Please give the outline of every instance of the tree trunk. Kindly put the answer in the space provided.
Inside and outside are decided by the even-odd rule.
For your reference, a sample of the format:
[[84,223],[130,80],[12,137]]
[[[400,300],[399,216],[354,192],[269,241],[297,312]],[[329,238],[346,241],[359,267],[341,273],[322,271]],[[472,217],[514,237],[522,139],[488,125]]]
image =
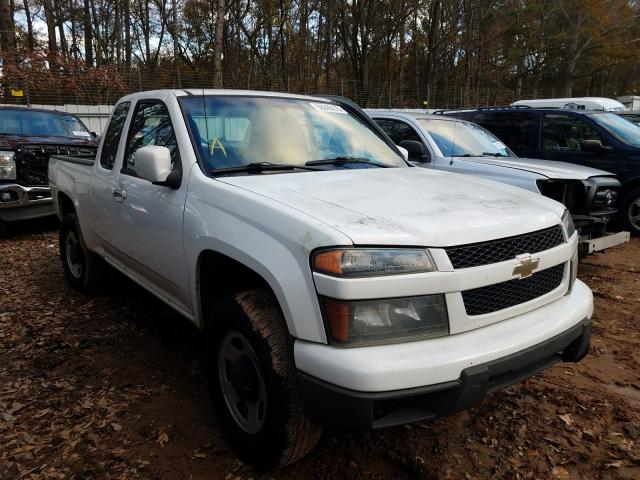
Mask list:
[[[92,41],[93,37],[92,33],[91,14],[89,0],[84,0],[83,5],[84,44],[85,56],[85,62],[88,67],[92,67],[94,59],[93,58],[93,48]],[[25,0],[25,4],[28,2]]]
[[95,4],[94,0],[89,0],[93,26],[93,34],[95,46],[95,63],[98,68],[102,65],[103,57],[101,53],[102,47],[100,28],[98,16],[96,12]]
[[27,25],[27,45],[29,52],[32,52],[34,48],[34,36],[32,19],[29,6],[28,0],[24,0],[24,8]]
[[224,28],[225,6],[225,0],[218,0],[216,15],[215,32],[214,57],[214,86],[217,88],[223,88],[222,65],[222,45]]
[[150,15],[149,4],[146,2],[144,2],[144,14],[143,27],[142,25],[144,39],[145,51],[146,55],[147,67],[149,67],[152,61],[151,57],[150,36]]
[[333,56],[333,0],[327,0],[327,11],[326,15],[327,19],[327,25],[325,43],[326,41],[326,63],[325,68],[326,72],[325,74],[328,92],[329,93],[334,93],[330,90],[332,81],[331,74],[331,67]]
[[44,0],[44,7],[45,17],[47,25],[48,43],[48,49],[51,54],[57,53],[58,49],[56,35],[56,23],[55,19],[51,0]]
[[172,21],[173,25],[172,28],[174,63],[174,67],[175,77],[174,81],[177,88],[181,88],[182,84],[181,80],[180,61],[179,38],[178,14],[177,11],[177,0],[172,0]]
[[16,43],[15,30],[11,6],[8,0],[0,0],[0,46],[7,60],[13,61],[15,58]]
[[121,27],[121,23],[120,2],[116,0],[114,3],[114,29],[113,34],[115,38],[115,62],[118,67],[121,65],[122,52],[121,33],[122,29]]
[[62,9],[60,5],[60,0],[54,0],[55,17],[56,21],[56,25],[59,31],[60,41],[60,49],[64,57],[68,57],[68,47],[64,30],[64,17]]
[[125,69],[128,75],[131,67],[131,60],[132,50],[130,28],[131,30],[130,13],[130,2],[127,0],[125,0],[124,3],[123,21],[124,29]]
[[72,8],[70,18],[70,29],[71,41],[70,54],[73,59],[77,60],[79,56],[79,50],[77,46],[77,34],[76,36],[77,31],[76,20],[75,9]]

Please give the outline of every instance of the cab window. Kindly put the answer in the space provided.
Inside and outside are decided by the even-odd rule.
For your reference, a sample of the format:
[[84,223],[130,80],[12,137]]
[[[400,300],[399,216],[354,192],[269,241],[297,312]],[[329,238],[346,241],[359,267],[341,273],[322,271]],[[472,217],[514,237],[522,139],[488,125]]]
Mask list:
[[401,141],[408,140],[416,141],[423,143],[420,137],[413,127],[406,123],[398,120],[386,119],[375,119],[376,123],[380,126],[396,145],[399,145]]
[[165,104],[159,101],[144,101],[137,104],[131,123],[123,168],[123,173],[125,173],[136,176],[135,152],[140,148],[149,145],[154,145],[166,147],[170,150],[171,154],[173,169],[175,170],[180,168],[179,154],[177,141],[168,110]]
[[100,165],[104,168],[110,170],[112,169],[115,163],[116,156],[122,133],[123,128],[130,108],[130,102],[124,102],[116,105],[103,140],[103,144],[100,159]]

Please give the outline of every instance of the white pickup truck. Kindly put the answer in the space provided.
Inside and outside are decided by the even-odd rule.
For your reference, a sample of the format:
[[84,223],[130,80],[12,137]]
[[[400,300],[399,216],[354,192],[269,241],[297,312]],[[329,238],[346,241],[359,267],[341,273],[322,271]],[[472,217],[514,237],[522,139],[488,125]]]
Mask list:
[[588,352],[593,301],[590,289],[577,279],[577,234],[564,205],[525,190],[464,175],[414,168],[406,162],[400,151],[364,112],[348,102],[276,93],[218,90],[163,90],[124,96],[116,106],[95,158],[52,156],[48,173],[60,227],[60,254],[66,276],[72,285],[88,289],[98,278],[102,259],[124,273],[200,327],[205,337],[208,380],[217,414],[230,443],[245,460],[266,468],[293,462],[313,448],[324,424],[360,428],[382,427],[445,415],[477,404],[487,394],[522,380],[559,361],[579,362]]

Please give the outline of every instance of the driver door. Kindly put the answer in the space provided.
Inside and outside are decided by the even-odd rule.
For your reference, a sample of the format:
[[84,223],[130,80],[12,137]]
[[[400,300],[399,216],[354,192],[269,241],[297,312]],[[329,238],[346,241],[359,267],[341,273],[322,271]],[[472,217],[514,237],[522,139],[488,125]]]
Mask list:
[[183,212],[186,199],[187,182],[182,181],[177,189],[151,183],[138,177],[136,170],[136,150],[149,144],[167,147],[171,153],[173,169],[182,172],[180,153],[169,110],[163,100],[145,100],[137,102],[131,119],[121,167],[112,186],[112,201],[117,205],[116,212],[117,229],[107,253],[113,262],[145,284],[149,285],[177,308],[190,315],[183,241]]

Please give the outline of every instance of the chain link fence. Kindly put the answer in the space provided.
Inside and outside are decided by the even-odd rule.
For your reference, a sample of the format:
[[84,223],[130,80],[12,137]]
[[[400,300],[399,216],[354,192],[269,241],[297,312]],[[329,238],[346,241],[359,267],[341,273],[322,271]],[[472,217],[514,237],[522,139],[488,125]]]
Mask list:
[[[515,88],[504,84],[478,85],[459,85],[455,83],[430,83],[417,78],[401,82],[395,77],[385,82],[332,78],[328,81],[324,78],[278,77],[245,73],[241,75],[223,74],[223,88],[274,91],[318,95],[339,95],[348,97],[364,107],[378,108],[440,109],[500,105],[507,105],[518,99],[551,98],[562,96],[560,90],[552,87],[522,86]],[[14,80],[0,85],[0,103],[25,105],[44,104],[112,105],[123,95],[134,92],[165,88],[214,88],[213,73],[181,72],[180,82],[176,81],[173,69],[157,69],[153,71],[138,70],[123,72],[114,68],[112,77],[96,81],[77,74],[69,75],[60,74],[47,79],[27,80]],[[615,92],[599,91],[587,91],[574,90],[574,96],[616,96]]]

